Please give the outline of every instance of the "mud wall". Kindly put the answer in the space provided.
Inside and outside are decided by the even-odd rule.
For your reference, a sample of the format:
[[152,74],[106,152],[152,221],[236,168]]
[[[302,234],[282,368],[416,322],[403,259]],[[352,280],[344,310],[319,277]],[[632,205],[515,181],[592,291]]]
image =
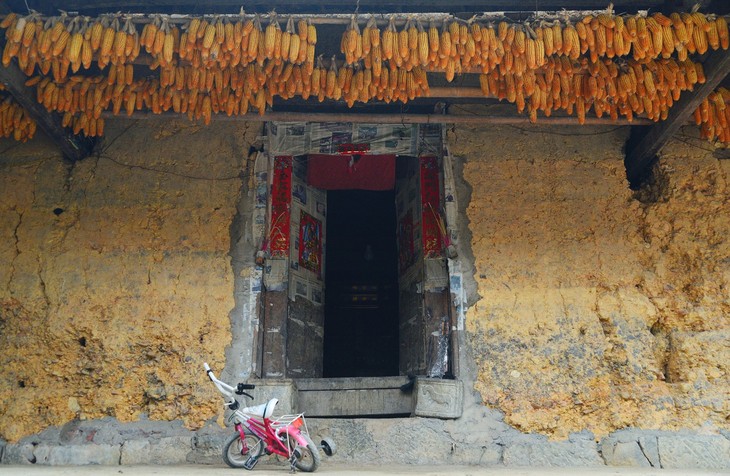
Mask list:
[[220,369],[224,366],[224,353],[232,338],[229,314],[234,307],[234,280],[230,264],[231,229],[240,195],[245,192],[249,147],[260,132],[260,124],[221,124],[205,129],[181,120],[110,123],[98,155],[72,165],[63,163],[54,147],[41,137],[21,146],[4,140],[0,166],[0,324],[0,439],[13,441],[51,425],[61,425],[69,421],[113,417],[122,422],[148,418],[152,420],[181,420],[190,429],[219,414],[219,397],[201,373],[203,360]]
[[525,432],[537,432],[561,440],[573,432],[589,429],[597,438],[624,427],[667,430],[690,429],[713,432],[730,428],[730,214],[730,161],[714,159],[711,145],[694,137],[690,127],[664,148],[654,182],[637,194],[628,188],[622,160],[628,128],[524,128],[504,127],[456,127],[449,132],[450,151],[462,162],[463,177],[472,194],[467,210],[477,292],[466,317],[466,333],[476,365],[476,391],[486,405],[504,412],[506,422]]
[[[486,425],[492,464],[509,459],[500,452],[512,431],[502,421],[526,433],[544,434],[562,442],[572,433],[588,429],[597,439],[627,426],[653,430],[697,430],[708,433],[729,429],[730,399],[730,292],[729,162],[715,160],[707,143],[682,134],[665,148],[654,182],[639,193],[628,190],[622,162],[627,128],[455,128],[447,134],[462,189],[469,189],[460,235],[469,238],[467,253],[460,252],[469,298],[462,378],[473,386],[484,407],[471,407],[455,425],[469,432]],[[250,370],[250,359],[236,349],[250,342],[250,325],[232,315],[245,312],[252,253],[246,253],[251,218],[249,149],[260,133],[260,124],[220,124],[204,129],[185,122],[110,123],[99,155],[71,166],[61,161],[56,150],[40,137],[25,145],[0,141],[0,366],[0,440],[17,441],[46,427],[96,421],[102,429],[107,416],[122,422],[176,421],[194,430],[220,415],[220,398],[200,373],[204,359],[218,369],[234,367],[236,376]],[[486,444],[480,441],[458,461],[475,463]],[[589,442],[591,461],[598,458],[594,441]]]

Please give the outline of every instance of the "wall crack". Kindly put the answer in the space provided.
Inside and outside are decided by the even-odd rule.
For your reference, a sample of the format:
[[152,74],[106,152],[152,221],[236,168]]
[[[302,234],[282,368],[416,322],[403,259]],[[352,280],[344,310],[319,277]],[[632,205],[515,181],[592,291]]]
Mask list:
[[13,234],[15,253],[10,263],[9,270],[10,270],[6,287],[9,290],[15,274],[15,263],[17,258],[21,253],[19,245],[19,241],[18,231],[22,224],[23,218],[23,213],[13,209],[17,212],[18,220],[16,226],[14,227]]
[[646,449],[645,449],[640,440],[636,442],[637,443],[643,455],[647,460],[651,467],[654,467],[654,464],[651,459],[647,453]]

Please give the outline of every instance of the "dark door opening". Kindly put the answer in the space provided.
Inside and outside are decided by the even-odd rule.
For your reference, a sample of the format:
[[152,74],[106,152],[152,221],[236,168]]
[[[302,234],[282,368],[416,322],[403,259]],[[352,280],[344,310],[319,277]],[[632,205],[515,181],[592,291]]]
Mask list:
[[327,201],[326,302],[325,307],[323,377],[397,376],[399,372],[398,292],[395,191],[329,190]]

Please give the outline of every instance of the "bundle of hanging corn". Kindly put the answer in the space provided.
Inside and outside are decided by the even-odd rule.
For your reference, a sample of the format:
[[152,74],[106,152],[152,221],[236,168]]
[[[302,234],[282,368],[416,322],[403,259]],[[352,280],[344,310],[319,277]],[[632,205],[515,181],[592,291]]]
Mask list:
[[[100,135],[103,131],[102,111],[131,114],[142,109],[158,113],[171,110],[208,123],[214,114],[242,115],[253,109],[263,114],[275,97],[343,100],[350,106],[375,100],[404,102],[429,94],[428,74],[443,74],[449,82],[462,73],[478,73],[483,94],[516,104],[518,112],[526,112],[532,121],[559,111],[576,116],[581,124],[591,111],[598,117],[664,119],[680,94],[705,81],[702,65],[689,57],[728,46],[728,26],[725,17],[693,13],[615,15],[609,7],[605,12],[577,17],[564,15],[522,23],[485,19],[429,21],[425,26],[418,15],[409,16],[399,29],[395,15],[381,29],[373,16],[362,27],[353,15],[339,42],[344,62],[334,56],[328,63],[316,56],[317,30],[310,20],[287,18],[281,23],[274,12],[264,21],[260,15],[194,17],[183,21],[166,16],[105,15],[98,18],[60,16],[43,19],[37,13],[22,17],[10,13],[0,24],[7,31],[2,63],[7,66],[14,57],[37,90],[37,98],[47,109],[63,113],[64,124],[85,135]],[[717,90],[699,107],[695,116],[704,137],[727,142],[727,113],[722,90]],[[134,78],[144,62],[156,75]],[[93,76],[78,72],[95,64],[103,73]]]
[[[0,96],[0,136],[6,138],[13,137],[14,140],[25,142],[34,137],[37,125],[35,121],[28,115],[26,110],[14,101],[12,97],[8,96],[4,97]],[[4,90],[3,84],[0,84],[0,91]]]

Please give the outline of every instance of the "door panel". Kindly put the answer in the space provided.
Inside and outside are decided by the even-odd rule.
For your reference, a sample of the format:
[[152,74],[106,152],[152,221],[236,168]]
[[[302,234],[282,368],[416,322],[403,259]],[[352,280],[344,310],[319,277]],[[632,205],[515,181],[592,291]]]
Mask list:
[[443,221],[441,217],[441,188],[438,161],[436,157],[399,157],[396,184],[396,208],[398,220],[399,286],[400,307],[399,314],[400,336],[400,373],[433,377],[442,377],[449,372],[450,342],[450,310],[448,284],[448,272],[443,254]]
[[425,367],[424,329],[423,320],[423,296],[421,291],[424,269],[422,256],[421,234],[419,176],[418,158],[412,157],[399,157],[396,172],[396,203],[399,276],[399,370],[402,375],[422,375]]
[[297,156],[293,160],[292,183],[289,272],[289,307],[287,327],[287,377],[322,377],[324,324],[326,229],[326,191],[309,186],[306,181],[307,163],[307,156]]

